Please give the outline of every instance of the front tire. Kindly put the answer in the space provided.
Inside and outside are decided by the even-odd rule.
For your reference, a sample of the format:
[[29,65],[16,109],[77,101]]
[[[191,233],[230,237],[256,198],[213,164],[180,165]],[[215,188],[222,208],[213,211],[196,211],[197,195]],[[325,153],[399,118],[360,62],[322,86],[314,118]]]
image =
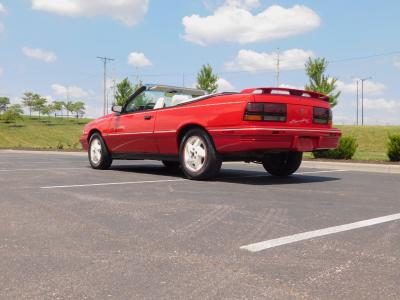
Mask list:
[[89,146],[88,155],[90,164],[93,169],[97,169],[104,170],[109,169],[112,163],[112,159],[111,155],[108,150],[105,143],[100,134],[96,133],[94,133],[91,137],[89,142]]
[[182,170],[188,179],[195,180],[205,180],[214,178],[220,170],[222,163],[222,161],[218,154],[210,137],[203,129],[193,129],[186,133],[186,134],[182,140],[180,147],[180,162]]
[[263,165],[266,171],[272,175],[282,177],[289,176],[296,172],[299,168],[301,164],[302,160],[303,154],[302,152],[283,152],[281,153],[274,153],[266,154],[262,162]]

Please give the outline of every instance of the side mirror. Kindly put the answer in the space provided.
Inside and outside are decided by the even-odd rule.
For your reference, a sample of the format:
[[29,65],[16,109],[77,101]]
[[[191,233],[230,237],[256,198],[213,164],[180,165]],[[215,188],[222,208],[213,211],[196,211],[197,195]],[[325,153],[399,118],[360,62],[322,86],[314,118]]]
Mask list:
[[122,111],[122,106],[113,105],[112,107],[112,111],[117,113],[121,113]]

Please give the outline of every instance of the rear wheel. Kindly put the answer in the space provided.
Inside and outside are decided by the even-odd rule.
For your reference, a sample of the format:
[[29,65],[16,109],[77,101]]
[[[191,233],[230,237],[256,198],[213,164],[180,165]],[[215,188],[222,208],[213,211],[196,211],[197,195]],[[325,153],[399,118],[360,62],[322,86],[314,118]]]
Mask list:
[[109,169],[112,163],[112,158],[105,144],[105,143],[100,134],[96,133],[94,133],[91,137],[89,143],[89,149],[88,153],[89,159],[90,164],[93,169],[103,169],[101,170]]
[[277,176],[289,176],[296,172],[299,168],[301,164],[302,160],[303,154],[302,152],[284,152],[280,153],[272,153],[265,155],[264,159],[263,159],[262,163],[266,171],[272,175]]
[[217,153],[210,137],[206,132],[201,129],[191,129],[184,137],[180,146],[180,162],[183,171],[187,178],[195,180],[203,180],[210,179],[216,176],[220,169],[222,164],[222,161]]

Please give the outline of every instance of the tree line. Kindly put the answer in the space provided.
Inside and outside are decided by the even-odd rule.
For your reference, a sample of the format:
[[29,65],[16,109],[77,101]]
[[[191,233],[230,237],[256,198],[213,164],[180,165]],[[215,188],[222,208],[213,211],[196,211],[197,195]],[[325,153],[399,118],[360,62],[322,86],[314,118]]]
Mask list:
[[7,97],[0,97],[0,113],[3,119],[7,122],[14,122],[21,119],[24,112],[23,107],[27,108],[29,112],[29,116],[32,117],[33,112],[37,113],[39,120],[43,115],[47,115],[50,119],[50,116],[54,114],[54,117],[63,116],[65,111],[67,117],[74,116],[77,118],[82,117],[85,113],[86,108],[84,101],[71,102],[73,101],[56,101],[50,102],[44,97],[38,94],[30,92],[26,92],[21,99],[21,104],[10,104],[10,99]]
[[[70,101],[66,102],[60,101],[54,101],[49,104],[47,99],[37,94],[30,92],[26,92],[22,98],[22,104],[16,104],[10,105],[10,100],[6,97],[0,97],[0,115],[3,111],[3,118],[7,121],[19,119],[22,117],[24,107],[28,108],[30,117],[34,111],[38,113],[39,119],[43,115],[47,115],[50,117],[53,113],[56,118],[59,113],[62,117],[65,110],[67,116],[75,114],[77,118],[84,115],[85,111],[85,103],[81,101],[75,102]],[[309,58],[305,66],[307,75],[309,79],[309,83],[304,88],[305,90],[319,92],[329,96],[330,103],[333,107],[338,104],[338,99],[340,95],[340,91],[336,91],[337,87],[337,78],[326,75],[326,71],[328,66],[328,61],[324,58]],[[214,72],[212,67],[208,64],[202,66],[197,75],[197,80],[196,87],[206,91],[211,94],[217,92],[218,88],[218,82],[219,78]],[[127,102],[129,98],[142,84],[141,82],[134,85],[126,78],[117,85],[114,104],[122,106]]]
[[[312,91],[322,93],[329,96],[331,106],[333,107],[338,104],[338,99],[341,93],[336,91],[337,85],[337,78],[325,74],[328,66],[328,61],[324,58],[309,58],[305,65],[306,73],[309,79],[309,83],[305,85],[304,89],[307,91]],[[218,84],[219,77],[215,74],[211,65],[207,64],[202,66],[197,76],[196,88],[207,91],[209,94],[216,93],[219,87]],[[131,95],[141,86],[140,82],[136,85],[134,85],[126,78],[118,84],[116,90],[115,100],[114,104],[116,105],[123,106],[128,100]]]

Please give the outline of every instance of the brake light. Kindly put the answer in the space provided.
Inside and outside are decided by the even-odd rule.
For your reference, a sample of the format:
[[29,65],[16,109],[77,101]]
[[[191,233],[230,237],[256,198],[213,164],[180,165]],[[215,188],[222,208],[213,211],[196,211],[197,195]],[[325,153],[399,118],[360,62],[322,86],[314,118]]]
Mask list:
[[318,124],[332,124],[332,110],[330,109],[322,108],[318,107],[314,107],[313,110],[313,123]]
[[279,103],[257,103],[251,102],[253,103],[248,103],[246,109],[244,117],[244,121],[259,121],[280,122],[286,122],[287,118],[287,105]]

